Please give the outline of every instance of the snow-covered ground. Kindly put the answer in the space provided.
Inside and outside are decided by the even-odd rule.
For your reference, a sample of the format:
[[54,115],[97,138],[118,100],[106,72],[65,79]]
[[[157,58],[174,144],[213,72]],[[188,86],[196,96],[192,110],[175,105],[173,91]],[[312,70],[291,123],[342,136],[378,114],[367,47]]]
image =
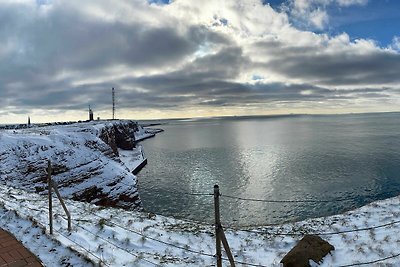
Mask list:
[[156,134],[163,131],[162,129],[156,129],[148,128],[138,127],[137,131],[134,133],[135,137],[135,141],[140,141],[148,138],[151,137],[155,136],[155,134]]
[[119,158],[130,171],[135,170],[146,158],[144,152],[143,146],[141,145],[137,145],[136,149],[130,150],[126,150],[118,149],[119,154]]
[[[67,232],[67,222],[61,206],[55,201],[53,205],[55,216],[55,233],[51,238],[47,231],[48,215],[46,197],[1,185],[0,190],[0,226],[11,232],[19,239],[48,266],[88,266],[88,260],[94,265],[109,266],[211,266],[215,265],[214,250],[215,243],[212,226],[183,221],[147,213],[95,206],[91,204],[67,200],[66,203],[72,216],[72,233]],[[226,230],[226,236],[236,261],[248,264],[237,264],[237,266],[280,266],[279,262],[286,253],[294,246],[304,233],[322,233],[321,237],[331,243],[336,248],[332,255],[326,257],[321,266],[341,266],[361,262],[373,261],[394,255],[400,251],[400,196],[385,200],[375,202],[345,214],[255,229],[239,230]],[[399,266],[400,257],[390,259],[374,264],[370,263],[364,266]],[[359,231],[336,234],[334,233],[361,228]],[[213,207],[202,207],[207,210]],[[285,234],[300,234],[292,236]],[[224,266],[229,265],[225,261]]]

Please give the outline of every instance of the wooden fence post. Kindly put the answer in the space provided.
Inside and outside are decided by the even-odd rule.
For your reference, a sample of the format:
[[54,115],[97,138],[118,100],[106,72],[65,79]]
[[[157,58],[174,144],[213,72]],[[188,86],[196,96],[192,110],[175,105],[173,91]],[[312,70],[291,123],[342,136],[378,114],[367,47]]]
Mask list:
[[235,262],[225,235],[221,224],[220,217],[220,209],[219,200],[220,194],[218,185],[214,185],[214,199],[215,219],[215,223],[216,245],[216,251],[217,263],[217,267],[222,267],[222,263],[221,242],[222,242],[225,251],[228,257],[231,267],[235,267]]
[[215,225],[216,245],[216,251],[217,263],[217,267],[222,267],[222,261],[221,246],[220,229],[221,225],[220,220],[219,199],[220,194],[218,185],[214,185],[214,200],[215,220]]
[[51,175],[52,169],[50,160],[48,160],[47,177],[48,175],[48,191],[49,209],[49,219],[50,233],[52,236],[53,232],[53,224],[52,207],[52,180]]
[[221,226],[220,233],[221,231],[221,233],[220,237],[226,253],[228,257],[231,267],[235,267],[235,264],[233,256],[230,250],[230,248],[225,235],[223,230]]
[[52,190],[53,188],[67,216],[68,222],[68,231],[71,231],[71,217],[69,212],[59,192],[57,187],[57,183],[54,181],[52,181],[52,175],[51,177],[52,168],[50,160],[48,160],[48,166],[47,170],[48,174],[48,189],[49,209],[49,220],[50,232],[51,236],[53,233],[53,224],[52,197]]
[[71,217],[69,212],[60,194],[58,190],[58,186],[56,182],[54,181],[53,180],[52,185],[54,190],[63,208],[65,213],[66,213],[68,221],[68,231],[71,231]]

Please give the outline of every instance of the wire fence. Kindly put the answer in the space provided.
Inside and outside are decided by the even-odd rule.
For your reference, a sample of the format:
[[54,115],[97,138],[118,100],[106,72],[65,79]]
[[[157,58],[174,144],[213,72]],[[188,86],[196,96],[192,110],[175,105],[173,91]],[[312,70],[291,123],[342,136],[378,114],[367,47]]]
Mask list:
[[[110,221],[107,222],[119,228],[129,232],[133,233],[142,237],[146,239],[150,240],[169,246],[182,250],[192,253],[193,253],[209,257],[215,257],[214,254],[205,253],[200,251],[193,250],[184,246],[185,245],[178,245],[163,241],[153,237],[148,236],[143,234],[138,231],[125,227]],[[91,212],[91,214],[103,220],[108,220],[108,219]]]
[[399,253],[387,257],[378,259],[376,260],[365,262],[354,263],[346,265],[341,265],[338,267],[345,267],[358,266],[367,265],[371,264],[378,263],[389,260],[389,259],[393,259],[400,256],[400,253]]
[[[265,230],[255,230],[241,229],[232,227],[226,228],[235,231],[242,231],[255,234],[279,236],[301,236],[305,234],[309,234],[323,236],[342,234],[365,231],[370,231],[375,229],[388,227],[393,225],[400,224],[400,220],[396,220],[388,223],[367,227],[330,232],[315,232],[309,231],[294,233],[275,233]],[[171,247],[204,257],[215,259],[217,257],[213,254],[195,250],[185,245],[177,243],[174,244],[157,238],[146,235],[136,230],[111,221],[109,219],[97,214],[92,211],[87,211],[92,215],[102,220],[105,220],[109,224],[152,241],[160,243],[166,246]],[[356,199],[356,197],[343,198],[339,198],[328,200],[277,200],[259,199],[238,197],[229,195],[221,194],[220,196],[232,199],[236,199],[242,201],[277,203],[324,202],[323,203],[329,202],[346,201]],[[139,260],[143,261],[155,266],[163,266],[158,263],[156,263],[144,258],[140,255],[106,239],[77,224],[76,226],[92,235],[113,246],[135,257]],[[358,262],[340,266],[340,267],[344,267],[368,265],[382,262],[399,257],[400,253],[370,261],[362,262]],[[94,253],[59,231],[56,232],[84,251],[107,266],[111,266]],[[241,264],[247,266],[253,266],[266,267],[266,265],[252,263],[234,260],[235,264]],[[197,193],[186,193],[186,195],[199,196],[212,196],[215,194],[195,192]],[[205,226],[213,227],[213,224],[202,222],[191,222],[194,223],[200,223]],[[35,208],[29,208],[33,211],[39,212],[39,210]],[[229,261],[229,259],[222,257],[222,261]],[[5,199],[0,197],[2,203],[4,203]],[[184,261],[184,259],[176,258],[179,260]],[[58,215],[65,219],[62,215]],[[154,253],[160,253],[158,251]]]
[[[331,232],[319,232],[285,233],[273,233],[266,231],[262,231],[242,229],[232,227],[227,228],[236,231],[242,231],[252,233],[261,234],[265,234],[277,236],[301,236],[305,234],[322,236],[335,235],[357,232],[365,231],[369,231],[381,228],[392,226],[400,223],[400,220],[396,220],[391,222],[379,225],[367,227],[346,230]],[[342,198],[324,199],[325,200],[317,199],[291,200],[282,200],[260,199],[243,197],[239,197],[225,194],[220,194],[221,197],[243,201],[257,202],[274,203],[324,203],[339,202],[359,199],[361,197],[359,196]],[[367,265],[382,262],[399,257],[400,253],[370,261],[353,263],[339,266],[340,267],[346,267]],[[212,195],[214,194],[200,193],[190,194],[191,195]],[[398,191],[394,191],[386,193],[388,194],[394,193],[394,192],[398,193]],[[260,266],[258,265],[249,265],[252,266]]]
[[395,225],[400,223],[400,219],[392,222],[375,226],[360,228],[345,230],[333,232],[310,232],[308,231],[296,233],[272,233],[266,230],[262,231],[256,230],[250,230],[231,227],[227,228],[236,231],[241,231],[258,234],[265,234],[275,236],[300,236],[305,234],[314,235],[324,236],[335,235],[357,232],[374,230],[375,229],[382,228]]
[[139,260],[149,263],[152,265],[157,266],[163,266],[161,265],[153,262],[142,257],[136,253],[133,252],[126,249],[121,246],[118,245],[113,242],[111,242],[108,240],[102,237],[79,225],[76,226],[88,233],[102,240],[102,241],[107,243],[135,257]]
[[60,232],[56,230],[54,232],[57,234],[61,235],[63,237],[68,240],[80,249],[84,250],[87,253],[98,260],[98,262],[103,264],[107,266],[111,266],[105,262],[98,256],[80,244],[67,236]]
[[[168,246],[183,250],[187,252],[188,252],[215,259],[216,256],[214,254],[206,253],[203,252],[190,249],[182,245],[178,245],[163,241],[156,238],[145,235],[133,229],[122,226],[121,225],[110,221],[106,218],[98,215],[92,212],[88,212],[92,215],[102,220],[108,220],[107,223],[114,225],[114,226],[129,232],[133,233],[142,237],[146,239],[154,241]],[[122,250],[126,251],[126,252],[131,254],[130,252],[119,246],[97,235],[83,227],[78,225],[78,227],[105,241],[117,247]],[[246,266],[267,267],[269,266],[259,264],[255,264],[247,262],[239,261],[235,260],[235,263],[244,265]],[[229,260],[228,258],[222,257],[222,260],[228,262]],[[155,264],[157,263],[149,262],[156,266],[162,266]],[[65,216],[59,215],[65,219],[67,219],[63,217]]]
[[[178,245],[170,243],[151,237],[145,235],[137,231],[120,225],[109,221],[109,223],[113,225],[126,231],[128,231],[138,235],[144,238],[169,246],[186,251],[187,252],[194,253],[199,255],[208,257],[212,258],[216,258],[214,254],[206,253],[199,251],[193,250],[181,245]],[[246,262],[238,261],[235,260],[235,263],[250,266],[258,266],[262,267],[265,265],[258,264],[254,264]],[[106,220],[108,219],[93,213],[90,213],[93,215],[101,219]],[[222,260],[227,261],[229,261],[229,259],[223,257]]]

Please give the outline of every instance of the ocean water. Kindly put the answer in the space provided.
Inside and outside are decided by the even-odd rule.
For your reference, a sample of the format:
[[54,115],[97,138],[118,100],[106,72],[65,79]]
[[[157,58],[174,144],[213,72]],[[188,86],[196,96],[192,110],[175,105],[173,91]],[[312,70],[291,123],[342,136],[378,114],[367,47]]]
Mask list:
[[265,200],[321,200],[325,202],[287,202],[281,203],[257,202],[221,197],[221,215],[223,224],[242,226],[273,224],[341,213],[376,200],[394,196],[400,194],[400,113],[384,113],[380,114],[368,114],[313,116],[306,115],[296,116],[229,118],[177,121],[171,121],[161,127],[166,131],[143,142],[148,164],[139,174],[139,192],[145,209],[160,214],[209,223],[214,222],[213,196],[203,195],[191,195],[191,193],[212,193],[214,184],[219,184],[222,195]]

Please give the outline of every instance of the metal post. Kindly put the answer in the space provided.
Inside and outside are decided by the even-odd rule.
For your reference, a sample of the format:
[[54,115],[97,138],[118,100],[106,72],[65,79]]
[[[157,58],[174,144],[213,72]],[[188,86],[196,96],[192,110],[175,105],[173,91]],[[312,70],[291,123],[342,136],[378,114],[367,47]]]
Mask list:
[[214,185],[214,199],[215,219],[215,224],[216,244],[216,251],[217,263],[217,267],[222,267],[222,262],[221,245],[220,230],[221,226],[220,219],[219,200],[220,193],[219,191],[219,187],[218,185]]
[[48,160],[48,166],[47,170],[48,174],[48,190],[49,208],[49,218],[50,234],[53,234],[53,228],[52,203],[52,182],[51,175],[52,169],[50,160]]

